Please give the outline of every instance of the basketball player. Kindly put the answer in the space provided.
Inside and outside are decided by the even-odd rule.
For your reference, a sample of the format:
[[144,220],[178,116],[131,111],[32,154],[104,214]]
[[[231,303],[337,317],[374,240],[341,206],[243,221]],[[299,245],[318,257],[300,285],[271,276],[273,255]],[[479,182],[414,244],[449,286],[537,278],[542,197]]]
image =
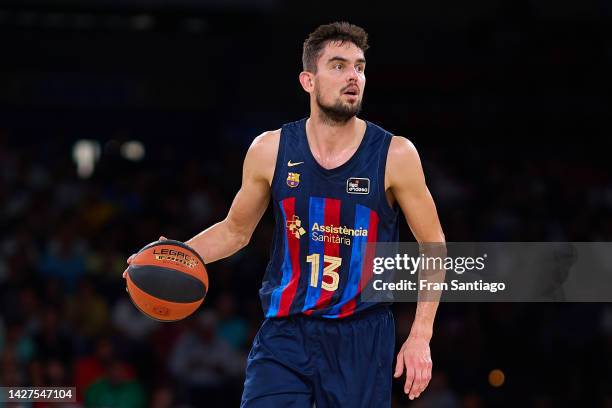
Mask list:
[[[310,96],[310,117],[259,135],[249,148],[244,163],[242,184],[225,219],[186,242],[209,263],[229,256],[246,246],[271,199],[276,221],[271,258],[259,293],[266,318],[255,339],[248,360],[241,407],[341,407],[389,407],[391,403],[391,378],[394,348],[394,321],[388,305],[360,302],[360,285],[372,275],[372,262],[362,251],[365,243],[397,241],[399,208],[403,213],[418,242],[445,242],[433,200],[426,185],[418,153],[406,138],[392,135],[375,124],[358,118],[366,84],[364,51],[368,48],[366,32],[360,27],[343,22],[320,26],[306,39],[303,49],[303,71],[299,76],[300,84]],[[419,397],[430,381],[432,366],[429,346],[438,302],[419,302],[409,335],[398,354],[394,372],[396,378],[406,373],[404,391],[412,399]]]

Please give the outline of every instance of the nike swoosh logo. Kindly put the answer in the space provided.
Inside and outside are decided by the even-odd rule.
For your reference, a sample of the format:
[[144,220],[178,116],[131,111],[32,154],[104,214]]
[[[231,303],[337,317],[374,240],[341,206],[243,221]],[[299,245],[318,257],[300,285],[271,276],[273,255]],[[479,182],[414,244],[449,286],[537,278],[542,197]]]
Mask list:
[[298,162],[292,163],[291,160],[289,160],[287,165],[289,166],[287,167],[291,167],[305,163],[302,161],[303,162]]

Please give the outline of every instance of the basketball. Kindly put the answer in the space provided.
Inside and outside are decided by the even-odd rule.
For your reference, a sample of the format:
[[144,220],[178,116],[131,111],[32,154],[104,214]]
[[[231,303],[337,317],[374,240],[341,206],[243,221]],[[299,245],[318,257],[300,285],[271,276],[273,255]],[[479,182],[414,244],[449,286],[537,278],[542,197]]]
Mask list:
[[160,240],[147,245],[136,254],[128,267],[126,276],[127,290],[135,306],[147,316],[155,320],[167,322],[181,320],[195,312],[202,303],[206,295],[208,287],[208,277],[204,262],[197,252],[182,242],[173,240]]

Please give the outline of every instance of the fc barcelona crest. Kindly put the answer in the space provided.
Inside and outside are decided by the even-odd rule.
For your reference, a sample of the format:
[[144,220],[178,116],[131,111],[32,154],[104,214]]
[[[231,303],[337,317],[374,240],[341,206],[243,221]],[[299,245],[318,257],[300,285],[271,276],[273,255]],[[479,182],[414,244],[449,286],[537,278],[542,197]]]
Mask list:
[[289,172],[288,174],[287,181],[287,185],[292,188],[294,188],[298,186],[300,181],[300,174],[298,173]]

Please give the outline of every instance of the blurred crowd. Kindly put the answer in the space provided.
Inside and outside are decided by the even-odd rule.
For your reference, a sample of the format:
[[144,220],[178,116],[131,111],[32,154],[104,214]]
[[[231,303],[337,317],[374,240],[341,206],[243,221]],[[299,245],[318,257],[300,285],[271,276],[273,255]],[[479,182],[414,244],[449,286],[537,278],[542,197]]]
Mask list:
[[[610,2],[554,2],[505,0],[473,3],[404,2],[407,12],[384,5],[349,8],[333,2],[314,2],[305,13],[301,2],[253,2],[173,2],[105,0],[98,6],[59,1],[14,1],[0,7],[2,58],[0,113],[0,386],[76,386],[79,407],[235,407],[240,401],[246,357],[263,317],[257,294],[269,255],[274,218],[267,212],[248,246],[232,257],[209,265],[210,290],[200,311],[181,322],[162,324],[146,318],[132,305],[121,277],[128,256],[160,236],[184,241],[224,217],[240,184],[241,164],[248,145],[257,134],[305,114],[308,101],[297,83],[302,40],[318,24],[348,18],[370,31],[372,47],[368,52],[368,82],[363,117],[409,138],[416,145],[448,241],[612,241],[612,174],[605,142],[611,131],[612,38]],[[412,403],[402,393],[402,381],[394,381],[394,407],[612,407],[612,304],[490,304],[445,303],[440,306],[431,345],[434,369],[429,389]],[[84,137],[98,141],[100,157],[90,177],[80,178],[71,153],[75,141]],[[395,304],[396,350],[409,333],[415,304]],[[147,153],[141,161],[126,160],[120,152],[123,141],[142,140]],[[269,12],[241,9],[252,3],[269,5]],[[403,241],[414,240],[405,224],[400,234]],[[36,403],[30,407],[58,407],[62,405]]]
[[[150,143],[146,158],[138,164],[121,158],[116,142],[102,142],[103,152],[91,178],[79,179],[70,156],[71,141],[32,144],[4,131],[0,137],[0,224],[3,232],[0,238],[0,383],[4,386],[76,386],[78,403],[86,407],[171,407],[238,406],[246,358],[252,340],[263,318],[256,294],[268,256],[272,219],[267,213],[249,246],[234,257],[209,265],[211,291],[199,312],[182,322],[162,324],[146,318],[130,303],[122,276],[127,256],[161,235],[184,241],[224,215],[240,182],[240,166],[228,166],[223,163],[240,163],[244,149],[225,147],[194,157],[168,145]],[[432,345],[434,375],[428,391],[412,405],[401,393],[401,382],[395,382],[394,406],[445,407],[511,406],[527,401],[531,406],[548,407],[574,404],[582,406],[612,406],[612,306],[597,304],[441,304]],[[421,149],[429,184],[437,202],[448,241],[577,240],[609,240],[611,235],[612,179],[595,163],[500,157],[492,151],[472,151],[479,161],[452,161],[453,148],[439,149],[424,142]],[[414,312],[413,304],[395,305],[398,349],[407,335]],[[502,370],[505,380],[493,387],[488,377],[492,369]],[[403,239],[412,240],[404,226]]]
[[[0,221],[4,233],[0,241],[0,383],[4,386],[76,386],[78,402],[90,407],[203,406],[205,401],[219,407],[222,400],[231,405],[238,404],[249,343],[260,319],[256,302],[244,303],[234,287],[235,274],[214,280],[215,287],[201,312],[191,318],[175,324],[162,324],[146,318],[130,303],[121,274],[126,265],[126,255],[159,236],[162,225],[167,234],[183,238],[186,232],[204,226],[213,215],[214,200],[209,198],[205,185],[186,175],[180,183],[193,183],[169,189],[156,187],[160,175],[148,171],[96,175],[93,180],[79,180],[68,149],[56,158],[42,147],[10,148],[10,138],[2,138],[0,149],[2,215]],[[186,209],[185,220],[192,219],[188,228],[175,216]],[[255,298],[256,286],[243,290]],[[112,160],[113,151],[106,150],[105,155]],[[227,267],[218,274],[232,274]],[[155,222],[166,217],[166,223]]]

